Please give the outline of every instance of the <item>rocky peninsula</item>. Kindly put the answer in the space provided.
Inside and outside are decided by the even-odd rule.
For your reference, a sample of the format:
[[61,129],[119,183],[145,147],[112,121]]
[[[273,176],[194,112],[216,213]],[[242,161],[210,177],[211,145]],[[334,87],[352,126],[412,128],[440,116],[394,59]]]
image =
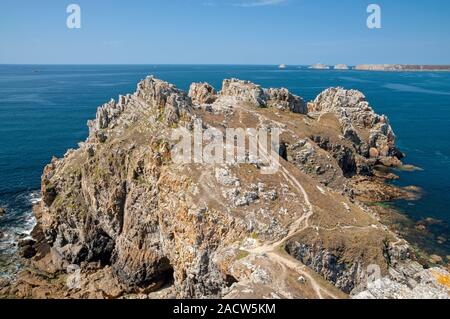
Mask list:
[[338,64],[334,66],[334,70],[350,70],[350,67],[348,65],[344,64]]
[[[42,200],[33,208],[38,222],[31,240],[22,244],[27,265],[13,282],[0,282],[0,296],[24,298],[360,298],[449,298],[449,272],[441,267],[424,267],[418,262],[408,243],[381,223],[378,211],[364,203],[408,196],[409,190],[386,185],[385,180],[391,176],[378,168],[401,167],[403,154],[396,146],[396,137],[387,117],[376,113],[360,91],[330,87],[309,103],[285,89],[265,89],[248,81],[227,78],[219,92],[207,83],[193,83],[188,93],[154,77],[148,77],[138,84],[136,92],[106,103],[98,109],[95,120],[88,122],[89,136],[77,149],[69,150],[63,158],[53,158],[42,174]],[[272,175],[261,174],[262,164],[258,162],[209,165],[197,164],[176,164],[170,155],[175,143],[171,137],[172,128],[183,128],[191,132],[200,120],[202,129],[257,128],[272,132],[275,128],[281,131],[280,169]],[[79,269],[76,285],[67,285],[69,269]]]
[[355,70],[366,71],[450,71],[450,65],[417,65],[395,64],[360,64],[355,67]]

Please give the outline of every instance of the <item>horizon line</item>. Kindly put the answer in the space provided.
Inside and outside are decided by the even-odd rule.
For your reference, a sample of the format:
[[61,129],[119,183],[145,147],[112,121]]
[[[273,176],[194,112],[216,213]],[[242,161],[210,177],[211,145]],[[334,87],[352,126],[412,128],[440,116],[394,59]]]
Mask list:
[[[311,66],[319,63],[307,64],[281,64],[265,63],[261,64],[253,63],[0,63],[0,66],[20,65],[25,66],[89,66],[93,65],[114,66],[127,66],[131,65],[140,66],[276,66],[285,65],[286,67],[293,66]],[[340,64],[344,64],[348,66],[367,65],[402,65],[413,66],[417,65],[422,66],[450,66],[450,64],[416,63],[368,63],[348,64],[344,63],[332,64],[320,63],[328,66],[334,66]]]

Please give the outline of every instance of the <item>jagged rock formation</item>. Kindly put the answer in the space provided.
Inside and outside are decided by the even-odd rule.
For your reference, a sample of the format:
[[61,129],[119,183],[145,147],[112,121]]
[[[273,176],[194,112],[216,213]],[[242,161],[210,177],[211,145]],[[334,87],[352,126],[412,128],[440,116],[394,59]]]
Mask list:
[[267,103],[266,101],[268,107],[272,107],[281,110],[288,110],[292,112],[302,114],[306,114],[307,110],[306,105],[302,98],[291,94],[287,89],[284,88],[280,89],[269,89],[265,91],[267,98]]
[[[34,233],[35,241],[26,244],[30,268],[36,268],[51,278],[62,276],[71,263],[81,267],[78,287],[69,290],[58,281],[34,277],[32,272],[26,270],[13,285],[0,283],[0,295],[23,297],[119,298],[125,295],[143,298],[177,297],[196,298],[215,297],[234,298],[345,298],[351,295],[381,298],[395,295],[375,290],[367,280],[368,270],[375,263],[385,286],[389,280],[403,285],[424,269],[413,262],[406,243],[379,222],[375,213],[354,198],[353,179],[373,174],[373,164],[392,161],[396,159],[395,137],[387,119],[374,113],[360,92],[335,88],[324,91],[307,109],[303,100],[284,89],[264,89],[247,81],[225,80],[219,94],[207,83],[192,84],[189,95],[166,82],[149,77],[138,84],[137,92],[100,106],[95,120],[89,122],[89,138],[76,150],[69,150],[62,159],[55,159],[45,168],[42,178],[42,201],[34,208],[38,223]],[[279,169],[270,175],[260,174],[264,163],[258,159],[239,164],[235,162],[224,164],[174,163],[171,152],[176,143],[172,138],[172,129],[184,127],[190,133],[201,120],[201,129],[213,128],[222,131],[230,127],[256,128],[271,132],[273,128],[281,129],[282,149]],[[447,288],[440,283],[449,274],[439,269],[439,276],[430,288],[440,296]],[[415,289],[413,295],[420,298],[424,289]],[[404,270],[412,267],[418,271],[414,274]],[[207,144],[208,137],[206,133],[202,144]],[[416,280],[419,287],[427,284]]]
[[320,114],[333,113],[338,119],[342,127],[342,133],[345,139],[349,141],[357,148],[359,155],[368,158],[372,158],[389,157],[394,160],[394,163],[400,165],[400,162],[395,161],[403,156],[395,146],[395,135],[386,116],[376,114],[365,99],[365,97],[361,92],[354,90],[347,90],[340,88],[330,88],[321,93],[308,107],[311,112],[319,112]]
[[207,83],[192,83],[190,87],[189,94],[189,96],[195,104],[212,104],[216,99],[216,95],[215,91],[213,87]]
[[416,263],[414,266],[408,265],[406,274],[397,272],[394,270],[391,271],[395,280],[387,277],[370,280],[365,290],[354,295],[353,299],[415,299],[419,298],[424,299],[449,299],[448,290],[448,273],[439,268],[425,269]]
[[291,94],[286,88],[278,89],[270,89],[264,90],[259,86],[247,81],[243,81],[235,79],[224,80],[220,96],[224,97],[225,96],[238,98],[239,100],[253,104],[259,107],[272,107],[281,110],[288,110],[295,113],[306,114],[307,110],[306,105],[302,98]]
[[348,65],[344,64],[338,64],[334,66],[334,70],[348,70],[350,69]]
[[450,71],[450,65],[416,65],[394,64],[360,64],[355,67],[355,70],[368,71]]
[[223,81],[222,89],[220,92],[220,96],[229,96],[234,97],[242,101],[251,103],[259,107],[265,107],[265,98],[263,89],[258,85],[255,84],[248,81],[244,81],[236,79],[228,79]]

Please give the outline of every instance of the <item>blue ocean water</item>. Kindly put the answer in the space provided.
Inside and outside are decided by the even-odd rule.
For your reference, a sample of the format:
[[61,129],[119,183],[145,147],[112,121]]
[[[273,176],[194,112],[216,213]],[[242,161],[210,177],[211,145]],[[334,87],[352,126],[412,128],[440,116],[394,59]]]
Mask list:
[[[176,84],[179,88],[187,90],[192,81],[206,81],[219,89],[224,78],[234,77],[253,81],[265,87],[286,87],[306,100],[311,100],[329,86],[340,86],[362,90],[375,110],[388,116],[397,135],[400,148],[407,154],[406,162],[424,169],[412,172],[397,172],[401,178],[397,183],[403,186],[414,185],[421,187],[425,192],[419,201],[395,203],[412,219],[419,220],[430,217],[450,223],[450,94],[450,72],[411,72],[407,73],[317,70],[310,70],[291,67],[281,70],[274,66],[166,66],[162,65],[88,66],[0,65],[0,207],[6,208],[8,213],[0,222],[0,253],[11,246],[14,238],[21,236],[32,228],[33,222],[30,214],[32,202],[38,200],[41,174],[44,166],[50,162],[52,156],[62,156],[68,148],[72,148],[87,137],[86,121],[95,117],[96,107],[119,95],[134,92],[137,82],[150,74]],[[449,254],[448,240],[442,248]],[[443,235],[448,238],[448,227]]]

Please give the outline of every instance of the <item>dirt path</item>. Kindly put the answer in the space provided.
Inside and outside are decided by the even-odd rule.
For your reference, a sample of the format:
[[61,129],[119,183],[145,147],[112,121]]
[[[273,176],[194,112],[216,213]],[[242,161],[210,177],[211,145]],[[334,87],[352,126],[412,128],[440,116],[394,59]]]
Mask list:
[[[307,267],[299,261],[289,255],[285,252],[280,251],[280,248],[284,246],[289,239],[310,227],[310,219],[314,214],[314,208],[311,202],[308,194],[305,189],[295,176],[288,171],[283,165],[279,165],[279,171],[286,182],[292,186],[297,192],[303,196],[305,207],[305,213],[291,225],[288,233],[285,237],[276,242],[270,243],[263,243],[257,242],[255,246],[250,248],[240,248],[252,255],[266,255],[273,261],[279,264],[286,277],[288,269],[295,272],[299,277],[302,276],[312,288],[318,298],[322,299],[330,297],[337,299],[338,297],[332,292],[320,285],[310,273]],[[264,161],[271,163],[267,150],[263,150],[259,147],[259,154]],[[239,121],[242,125],[242,112],[251,112],[242,107],[235,108],[239,113]],[[257,115],[261,125],[264,120],[274,122],[274,121],[252,111],[252,115]],[[284,161],[280,157],[279,161]],[[281,125],[279,122],[275,124]]]
[[[288,184],[289,184],[302,195],[306,206],[306,214],[305,214],[294,222],[290,228],[289,233],[283,238],[275,243],[263,244],[250,249],[245,249],[248,253],[258,255],[265,254],[278,263],[283,266],[282,269],[286,267],[296,272],[299,276],[303,276],[311,286],[319,299],[323,299],[324,297],[322,293],[323,289],[317,282],[306,270],[306,266],[286,253],[285,255],[279,251],[280,247],[283,247],[286,242],[296,234],[310,227],[309,220],[314,213],[314,209],[309,197],[305,189],[301,184],[286,168],[279,164],[280,173]],[[271,163],[267,150],[259,149],[262,159]],[[329,296],[336,298],[333,293],[326,291]],[[258,114],[260,123],[262,122],[262,118],[266,119],[266,118]]]

